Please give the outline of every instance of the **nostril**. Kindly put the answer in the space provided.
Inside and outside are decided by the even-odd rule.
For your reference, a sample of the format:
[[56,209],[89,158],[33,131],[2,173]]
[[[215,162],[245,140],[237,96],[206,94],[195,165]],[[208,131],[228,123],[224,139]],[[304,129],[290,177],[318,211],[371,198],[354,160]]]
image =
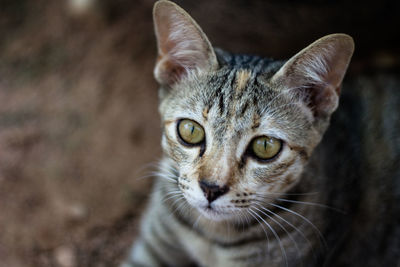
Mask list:
[[211,183],[207,182],[203,180],[200,180],[199,183],[200,187],[204,193],[205,196],[210,203],[219,197],[223,195],[229,191],[229,187],[227,186],[226,185],[221,187],[221,186]]

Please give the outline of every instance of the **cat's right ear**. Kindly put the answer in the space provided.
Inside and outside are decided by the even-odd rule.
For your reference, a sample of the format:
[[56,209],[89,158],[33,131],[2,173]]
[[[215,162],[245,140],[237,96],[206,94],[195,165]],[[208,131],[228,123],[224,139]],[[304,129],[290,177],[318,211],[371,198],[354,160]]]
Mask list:
[[218,63],[213,49],[205,34],[193,19],[181,8],[173,2],[163,0],[157,2],[154,6],[153,17],[158,48],[158,56],[156,65],[154,71],[155,78],[160,84],[170,86],[177,82],[191,71],[194,70],[206,71],[218,69]]

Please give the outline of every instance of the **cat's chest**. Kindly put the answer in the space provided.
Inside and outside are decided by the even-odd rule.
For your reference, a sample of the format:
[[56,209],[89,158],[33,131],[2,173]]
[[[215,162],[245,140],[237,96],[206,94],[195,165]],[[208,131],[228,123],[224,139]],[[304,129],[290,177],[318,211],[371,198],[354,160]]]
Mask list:
[[[285,260],[282,256],[282,251],[280,245],[284,247],[290,247],[291,240],[282,237],[279,241],[273,238],[272,233],[267,237],[263,229],[258,227],[241,231],[241,233],[232,233],[231,239],[223,240],[227,236],[221,235],[217,232],[209,233],[206,228],[195,229],[181,224],[179,221],[172,218],[171,224],[175,230],[175,234],[182,248],[193,261],[200,266],[212,266],[227,267],[236,266],[240,267],[255,266],[264,266],[273,267],[281,266]],[[285,254],[286,260],[290,261],[294,260],[296,251],[292,251],[286,249]]]

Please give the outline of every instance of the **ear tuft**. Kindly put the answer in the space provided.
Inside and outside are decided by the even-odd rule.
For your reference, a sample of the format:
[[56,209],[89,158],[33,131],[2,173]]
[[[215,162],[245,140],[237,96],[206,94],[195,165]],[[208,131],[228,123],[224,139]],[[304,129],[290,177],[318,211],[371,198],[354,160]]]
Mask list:
[[211,45],[206,36],[194,20],[181,8],[174,3],[169,1],[161,0],[154,5],[153,16],[158,47],[158,57],[156,66],[154,72],[156,80],[161,84],[171,85],[178,81],[192,70],[206,70],[216,69],[218,65],[216,57]]
[[293,57],[273,76],[271,81],[279,86],[283,89],[293,89],[297,88],[303,92],[304,99],[308,100],[306,104],[313,110],[315,116],[329,116],[337,107],[341,84],[345,74],[354,50],[354,44],[353,40],[349,35],[343,34],[333,34],[324,37],[316,41],[301,51]]

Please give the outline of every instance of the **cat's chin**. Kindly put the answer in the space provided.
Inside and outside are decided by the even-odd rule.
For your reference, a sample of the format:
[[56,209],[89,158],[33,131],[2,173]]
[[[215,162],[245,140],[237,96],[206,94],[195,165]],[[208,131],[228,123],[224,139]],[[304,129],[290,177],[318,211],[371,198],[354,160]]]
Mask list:
[[206,206],[207,207],[202,207],[197,209],[200,213],[202,215],[206,218],[212,221],[222,221],[231,220],[234,218],[234,214],[230,212],[230,213],[225,212]]

